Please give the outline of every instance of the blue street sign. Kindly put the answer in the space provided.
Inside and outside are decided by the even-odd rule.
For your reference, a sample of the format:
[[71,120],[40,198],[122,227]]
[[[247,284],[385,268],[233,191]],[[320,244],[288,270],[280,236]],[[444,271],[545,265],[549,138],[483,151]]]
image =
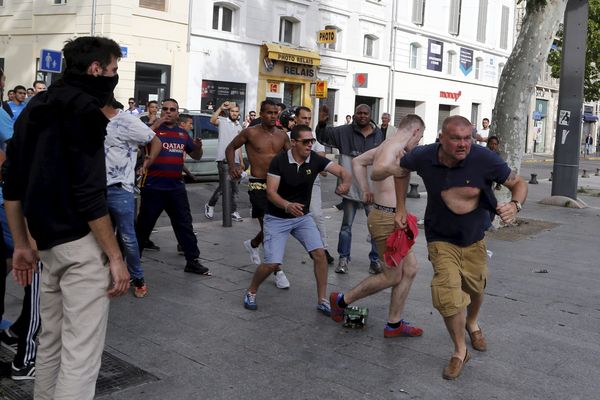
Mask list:
[[122,58],[127,58],[128,54],[128,47],[124,46],[120,46],[121,51],[122,55]]
[[52,50],[46,49],[42,49],[40,59],[40,66],[39,70],[41,71],[55,73],[62,73],[62,55],[61,51]]

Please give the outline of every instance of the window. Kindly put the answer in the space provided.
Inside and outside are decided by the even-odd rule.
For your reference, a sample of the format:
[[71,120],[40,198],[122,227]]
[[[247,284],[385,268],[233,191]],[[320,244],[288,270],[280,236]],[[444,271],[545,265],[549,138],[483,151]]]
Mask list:
[[232,32],[233,18],[234,11],[230,8],[220,5],[214,5],[213,10],[213,19],[212,28],[215,30],[219,30],[227,32]]
[[449,33],[453,35],[458,35],[460,31],[461,4],[461,0],[450,0],[450,4],[449,27]]
[[147,8],[160,11],[165,11],[166,9],[166,0],[139,0],[139,6],[143,8]]
[[323,48],[335,51],[341,51],[341,29],[335,26],[331,25],[326,25],[324,29],[327,30],[335,30],[336,32],[336,42],[332,43],[325,43],[323,44]]
[[509,48],[508,47],[508,36],[509,14],[509,7],[505,6],[502,6],[501,20],[500,41],[500,48],[505,49]]
[[477,33],[476,40],[485,44],[486,38],[487,18],[488,0],[479,0],[479,11],[478,18]]
[[412,69],[419,69],[420,61],[420,48],[421,46],[417,43],[412,43],[410,46],[410,50],[409,67]]
[[481,58],[477,58],[475,62],[475,79],[480,80],[482,76],[481,77],[482,71],[483,59]]
[[503,63],[499,63],[498,66],[498,79],[499,81],[502,74],[505,64]]
[[424,23],[425,0],[413,0],[412,21],[414,24],[419,25],[423,25]]
[[376,49],[377,41],[377,37],[376,37],[372,35],[365,35],[364,37],[363,56],[368,57],[376,57],[377,55],[377,47]]
[[295,22],[289,18],[283,17],[280,19],[279,42],[285,43],[289,43],[289,44],[293,43],[294,35],[294,28]]
[[456,53],[453,51],[448,51],[447,54],[447,71],[448,75],[454,75],[455,71],[455,67]]
[[[54,4],[56,5],[67,4],[67,0],[54,0]],[[2,2],[0,1],[0,5],[3,5],[1,4]]]

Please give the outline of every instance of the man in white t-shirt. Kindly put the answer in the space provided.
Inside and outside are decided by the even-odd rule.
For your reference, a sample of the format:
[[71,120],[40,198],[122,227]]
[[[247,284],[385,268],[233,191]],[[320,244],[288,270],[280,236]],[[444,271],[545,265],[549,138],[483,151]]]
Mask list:
[[489,135],[489,128],[490,122],[488,118],[484,118],[482,121],[482,128],[477,131],[477,143],[482,146],[486,146]]
[[113,99],[113,103],[103,108],[103,112],[110,120],[106,128],[107,134],[104,142],[106,162],[107,194],[107,204],[110,216],[117,231],[118,237],[122,245],[126,263],[131,277],[134,290],[134,296],[139,298],[147,296],[147,289],[141,264],[139,248],[134,225],[135,215],[135,200],[134,193],[135,169],[138,147],[150,143],[150,151],[143,164],[143,169],[147,168],[159,154],[161,149],[161,142],[154,132],[136,116],[122,110],[123,106]]
[[[214,215],[214,208],[223,191],[221,186],[221,182],[223,178],[230,183],[231,189],[231,216],[234,221],[241,222],[243,220],[237,210],[237,201],[239,189],[239,180],[234,180],[230,179],[225,172],[225,166],[227,162],[225,155],[225,149],[237,134],[242,130],[242,126],[239,122],[239,118],[240,110],[237,104],[226,101],[219,106],[213,113],[209,122],[218,127],[218,139],[216,159],[219,175],[219,185],[215,190],[205,207],[205,218],[212,219]],[[235,154],[235,164],[243,166],[242,152],[240,147]],[[224,117],[219,115],[225,110],[228,110],[228,116]]]

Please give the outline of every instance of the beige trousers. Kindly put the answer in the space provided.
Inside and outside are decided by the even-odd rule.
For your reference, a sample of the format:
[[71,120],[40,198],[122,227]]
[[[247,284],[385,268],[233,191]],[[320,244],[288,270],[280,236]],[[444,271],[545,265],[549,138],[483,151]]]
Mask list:
[[107,291],[110,281],[108,260],[91,232],[83,238],[56,246],[39,254],[45,266],[42,274],[40,296],[42,326],[36,363],[36,376],[34,390],[34,400],[90,400],[94,398],[96,380],[99,372],[106,333],[109,305]]

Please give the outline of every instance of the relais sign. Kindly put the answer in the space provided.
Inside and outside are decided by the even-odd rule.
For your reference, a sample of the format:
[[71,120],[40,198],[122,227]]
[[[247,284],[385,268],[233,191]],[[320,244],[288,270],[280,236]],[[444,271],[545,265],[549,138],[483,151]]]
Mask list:
[[336,41],[336,33],[337,33],[335,29],[327,29],[325,30],[320,30],[318,33],[317,38],[317,42],[320,43],[335,43]]

